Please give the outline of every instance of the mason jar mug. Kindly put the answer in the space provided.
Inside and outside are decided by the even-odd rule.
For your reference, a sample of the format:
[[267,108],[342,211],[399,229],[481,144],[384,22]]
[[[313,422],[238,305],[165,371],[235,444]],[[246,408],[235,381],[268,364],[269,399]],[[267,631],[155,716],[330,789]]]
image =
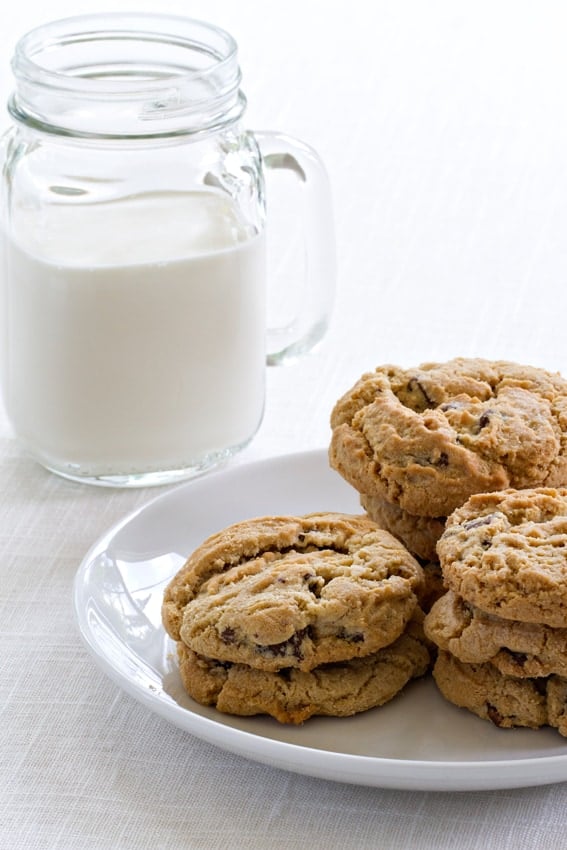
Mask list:
[[[1,308],[2,390],[7,414],[25,449],[46,468],[75,480],[122,486],[161,484],[200,474],[247,445],[257,431],[264,411],[265,364],[288,363],[311,349],[324,336],[332,307],[335,272],[330,188],[323,164],[311,147],[279,133],[253,133],[242,127],[245,108],[236,44],[229,34],[209,24],[179,17],[148,14],[99,14],[57,21],[26,34],[16,46],[13,62],[15,85],[8,107],[13,122],[3,139]],[[267,174],[278,170],[293,183],[305,257],[300,285],[280,285],[281,320],[267,327],[268,268],[266,244],[271,207]]]

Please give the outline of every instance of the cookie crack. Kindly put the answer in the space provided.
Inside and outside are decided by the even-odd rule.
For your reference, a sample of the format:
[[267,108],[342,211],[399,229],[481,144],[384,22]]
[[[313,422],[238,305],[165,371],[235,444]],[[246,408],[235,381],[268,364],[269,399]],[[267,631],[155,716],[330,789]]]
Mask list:
[[252,553],[245,553],[238,559],[226,561],[221,572],[225,572],[230,569],[236,568],[256,559],[283,556],[294,553],[303,554],[307,554],[318,551],[322,553],[331,552],[341,555],[348,555],[350,550],[347,546],[334,545],[330,543],[324,546],[317,545],[317,543],[307,540],[308,535],[299,534],[298,537],[298,542],[290,545],[280,547],[274,546],[263,549],[259,549]]
[[416,413],[422,413],[428,410],[434,409],[439,406],[430,396],[426,388],[420,379],[416,376],[411,376],[408,381],[401,386],[396,387],[392,387],[392,392],[401,404]]

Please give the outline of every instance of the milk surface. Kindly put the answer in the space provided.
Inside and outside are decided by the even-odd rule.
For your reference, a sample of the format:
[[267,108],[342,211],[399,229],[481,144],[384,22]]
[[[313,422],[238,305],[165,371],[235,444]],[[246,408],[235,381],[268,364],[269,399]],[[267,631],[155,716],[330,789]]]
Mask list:
[[229,199],[210,193],[140,195],[123,202],[53,208],[42,227],[35,220],[26,231],[20,220],[17,231],[28,234],[25,247],[5,237],[3,282],[4,320],[3,385],[6,410],[17,433],[40,462],[60,471],[93,477],[185,468],[202,462],[203,457],[235,448],[249,440],[261,421],[264,398],[265,350],[265,279],[264,236],[251,234]]

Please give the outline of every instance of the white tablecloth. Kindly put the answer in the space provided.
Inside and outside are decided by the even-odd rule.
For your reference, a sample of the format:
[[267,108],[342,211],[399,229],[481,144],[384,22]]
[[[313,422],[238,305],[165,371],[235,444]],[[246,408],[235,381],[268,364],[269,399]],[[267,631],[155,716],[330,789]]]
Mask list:
[[[377,2],[370,4],[317,0],[287,0],[282,4],[223,0],[122,1],[121,8],[171,11],[208,19],[230,30],[239,41],[250,128],[281,130],[307,140],[325,159],[333,187],[339,268],[337,304],[331,329],[318,351],[298,365],[269,370],[266,416],[258,436],[234,464],[327,445],[331,404],[362,372],[386,361],[408,365],[462,354],[509,358],[567,371],[566,309],[567,305],[567,141],[565,15],[560,2]],[[158,493],[91,488],[60,480],[26,459],[0,416],[0,849],[5,850],[246,850],[324,848],[329,850],[565,848],[566,784],[516,790],[446,793],[383,790],[308,778],[230,755],[172,726],[127,696],[97,668],[83,647],[73,620],[71,591],[74,575],[87,550],[114,522]],[[91,11],[87,0],[51,0],[49,5],[23,0],[0,11],[0,94],[4,102],[11,87],[9,60],[15,39],[24,31],[51,18]],[[96,10],[113,9],[114,0],[99,0]]]

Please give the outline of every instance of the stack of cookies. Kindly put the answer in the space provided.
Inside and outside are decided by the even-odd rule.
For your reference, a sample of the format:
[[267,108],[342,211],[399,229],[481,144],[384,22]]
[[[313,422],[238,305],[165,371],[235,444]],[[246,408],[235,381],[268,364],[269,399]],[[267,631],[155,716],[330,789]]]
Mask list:
[[533,728],[550,725],[567,737],[567,489],[536,488],[475,495],[451,515],[437,548],[447,592],[433,605],[424,622],[425,633],[440,648],[433,673],[438,688],[448,700],[502,727],[525,726]]
[[388,702],[413,678],[428,672],[434,651],[433,676],[442,694],[451,702],[501,726],[551,726],[567,737],[567,381],[557,374],[505,361],[457,358],[444,364],[428,363],[414,369],[383,366],[365,375],[336,403],[331,416],[330,464],[359,492],[365,517],[331,513],[257,518],[233,525],[204,541],[166,588],[162,610],[164,627],[176,643],[183,685],[196,701],[236,715],[268,714],[285,723],[301,723],[313,715],[348,716]]
[[194,552],[166,589],[162,610],[163,623],[169,635],[176,641],[181,675],[186,690],[198,702],[237,715],[268,714],[285,723],[300,723],[314,714],[346,716],[387,702],[413,678],[422,675],[430,668],[430,657],[422,627],[423,617],[418,600],[424,584],[423,569],[398,540],[367,517],[320,513],[297,517],[262,517],[233,525],[209,538]]
[[329,455],[330,463],[360,494],[361,504],[371,518],[399,538],[421,562],[431,583],[431,603],[442,593],[436,546],[449,515],[473,494],[515,488],[567,486],[567,380],[544,370],[503,361],[458,358],[443,364],[427,363],[410,370],[387,365],[366,374],[336,403],[331,416],[332,435]]

